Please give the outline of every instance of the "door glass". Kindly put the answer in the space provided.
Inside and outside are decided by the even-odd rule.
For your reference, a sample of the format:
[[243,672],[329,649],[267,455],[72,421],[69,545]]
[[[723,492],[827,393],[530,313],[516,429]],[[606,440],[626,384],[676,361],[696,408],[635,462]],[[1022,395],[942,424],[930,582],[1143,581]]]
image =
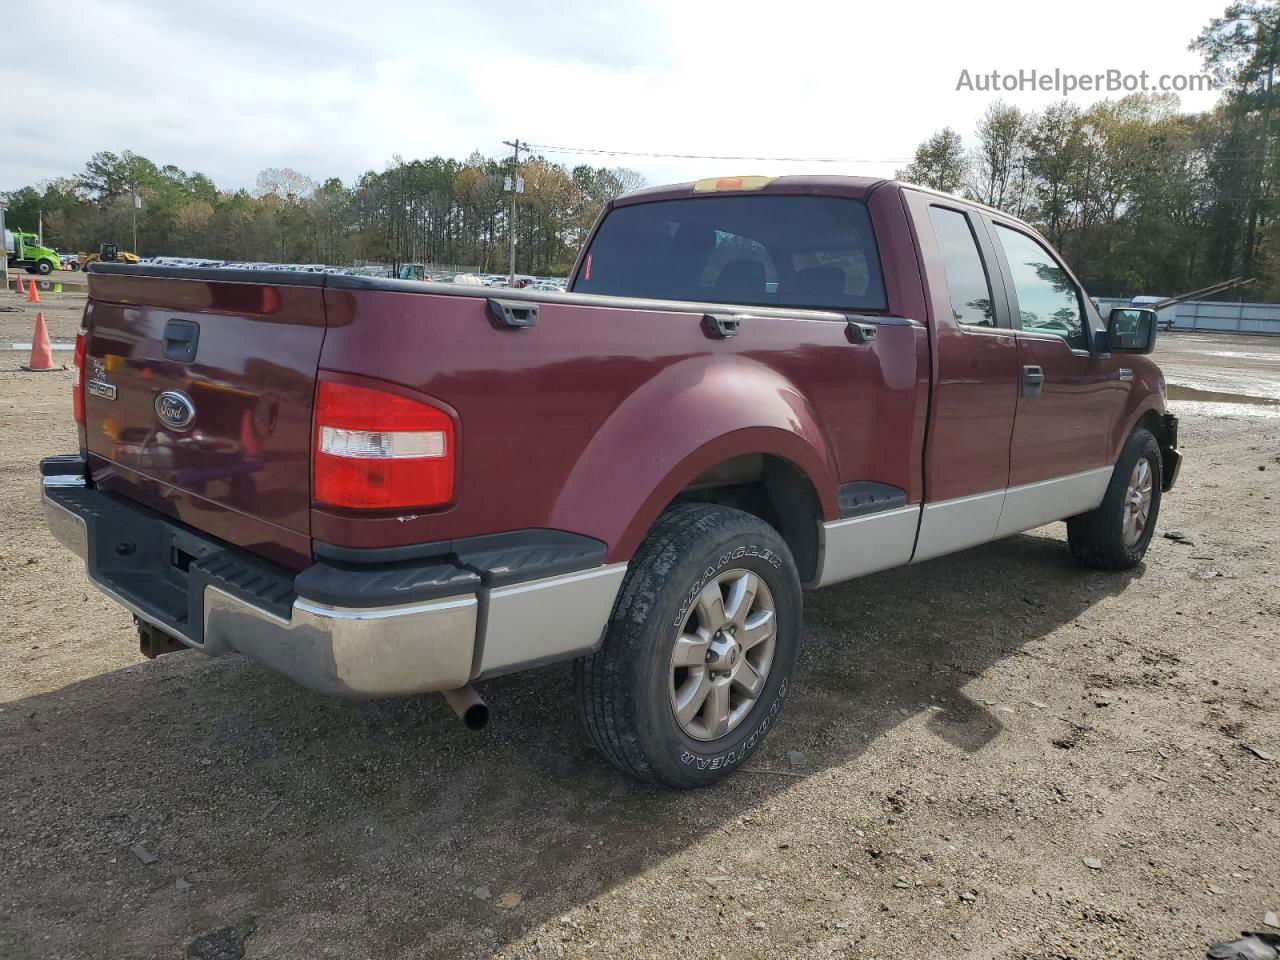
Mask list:
[[967,217],[958,211],[934,206],[930,208],[930,216],[943,262],[955,321],[960,324],[991,327],[995,326],[990,287],[974,234]]
[[1084,331],[1084,323],[1079,291],[1066,272],[1043,246],[1025,234],[996,223],[996,233],[1007,257],[1018,302],[1022,329],[1061,336],[1073,349],[1086,350],[1088,346]]

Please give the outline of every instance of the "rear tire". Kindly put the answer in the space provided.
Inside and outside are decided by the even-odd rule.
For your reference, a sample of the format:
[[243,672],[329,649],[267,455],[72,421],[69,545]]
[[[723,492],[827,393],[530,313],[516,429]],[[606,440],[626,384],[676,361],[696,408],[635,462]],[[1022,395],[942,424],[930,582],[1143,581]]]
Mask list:
[[1100,569],[1113,570],[1131,569],[1142,561],[1154,532],[1161,502],[1162,460],[1160,449],[1155,437],[1144,428],[1137,428],[1128,438],[1117,461],[1102,504],[1096,510],[1068,519],[1068,542],[1073,555],[1084,565]]
[[574,678],[580,713],[595,746],[615,767],[639,779],[684,789],[710,785],[744,763],[758,749],[783,708],[798,649],[802,623],[800,582],[791,552],[776,531],[749,513],[717,506],[686,503],[662,514],[633,558],[598,652],[575,661]]

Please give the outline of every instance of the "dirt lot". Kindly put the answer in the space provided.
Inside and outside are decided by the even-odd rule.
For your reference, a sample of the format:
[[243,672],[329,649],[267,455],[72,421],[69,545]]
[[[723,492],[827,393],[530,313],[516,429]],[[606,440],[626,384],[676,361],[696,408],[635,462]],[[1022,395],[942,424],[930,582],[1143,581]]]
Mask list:
[[[1181,543],[1157,535],[1144,568],[1120,577],[1082,570],[1071,561],[1060,524],[953,557],[809,594],[801,667],[785,720],[750,767],[715,789],[683,795],[637,786],[604,766],[587,747],[575,721],[565,666],[484,684],[496,720],[483,734],[468,733],[438,698],[351,703],[313,695],[245,660],[183,653],[148,662],[138,656],[128,615],[88,586],[77,562],[45,534],[33,488],[36,458],[71,449],[70,373],[21,374],[22,354],[0,352],[0,514],[5,530],[0,559],[0,958],[179,957],[852,957],[1133,958],[1201,956],[1206,942],[1263,925],[1265,911],[1280,911],[1280,549],[1275,512],[1280,472],[1280,409],[1225,393],[1280,391],[1280,341],[1168,337],[1162,341],[1188,458],[1179,487],[1165,503],[1159,529],[1185,533]],[[82,301],[67,293],[44,304],[56,340],[72,338]],[[29,339],[32,312],[0,313],[0,342]]]

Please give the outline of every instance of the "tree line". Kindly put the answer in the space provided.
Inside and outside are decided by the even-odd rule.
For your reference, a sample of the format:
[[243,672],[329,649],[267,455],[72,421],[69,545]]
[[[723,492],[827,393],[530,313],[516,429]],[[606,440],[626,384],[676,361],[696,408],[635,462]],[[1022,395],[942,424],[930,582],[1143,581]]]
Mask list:
[[1221,87],[1217,107],[1204,113],[1182,113],[1175,95],[1137,94],[1084,107],[1065,100],[1035,113],[998,100],[988,106],[967,149],[959,133],[948,126],[924,141],[898,177],[982,202],[1031,222],[1060,250],[1095,296],[1174,295],[1239,275],[1258,279],[1237,295],[1253,300],[1280,300],[1280,200],[1275,189],[1280,172],[1273,90],[1280,53],[1280,3],[1270,0],[1233,3],[1190,43]]
[[[34,230],[42,217],[46,242],[64,251],[95,251],[103,241],[132,249],[135,216],[138,253],[145,256],[179,256],[230,260],[345,265],[360,261],[390,264],[421,262],[498,272],[508,270],[510,243],[510,196],[504,185],[512,170],[511,159],[487,158],[476,152],[463,161],[438,156],[416,161],[394,156],[382,172],[368,171],[349,187],[335,177],[319,183],[289,168],[262,170],[253,190],[222,191],[204,174],[156,163],[129,150],[119,154],[103,151],[90,158],[81,174],[22,188],[7,194],[6,224],[12,229]],[[644,184],[635,170],[582,165],[570,168],[535,157],[519,164],[524,184],[516,214],[517,266],[522,273],[565,275],[601,207],[611,198]]]

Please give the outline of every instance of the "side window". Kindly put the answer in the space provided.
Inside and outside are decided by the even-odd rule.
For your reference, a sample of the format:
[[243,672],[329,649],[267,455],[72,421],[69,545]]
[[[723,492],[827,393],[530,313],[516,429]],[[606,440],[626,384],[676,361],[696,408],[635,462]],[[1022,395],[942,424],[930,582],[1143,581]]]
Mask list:
[[930,216],[944,264],[954,318],[957,323],[976,326],[994,327],[995,323],[990,286],[977,243],[968,219],[964,214],[952,209],[930,206]]
[[1066,272],[1043,246],[1025,234],[997,223],[996,232],[1007,258],[1018,302],[1022,329],[1054,334],[1061,337],[1074,349],[1088,349],[1079,290]]

